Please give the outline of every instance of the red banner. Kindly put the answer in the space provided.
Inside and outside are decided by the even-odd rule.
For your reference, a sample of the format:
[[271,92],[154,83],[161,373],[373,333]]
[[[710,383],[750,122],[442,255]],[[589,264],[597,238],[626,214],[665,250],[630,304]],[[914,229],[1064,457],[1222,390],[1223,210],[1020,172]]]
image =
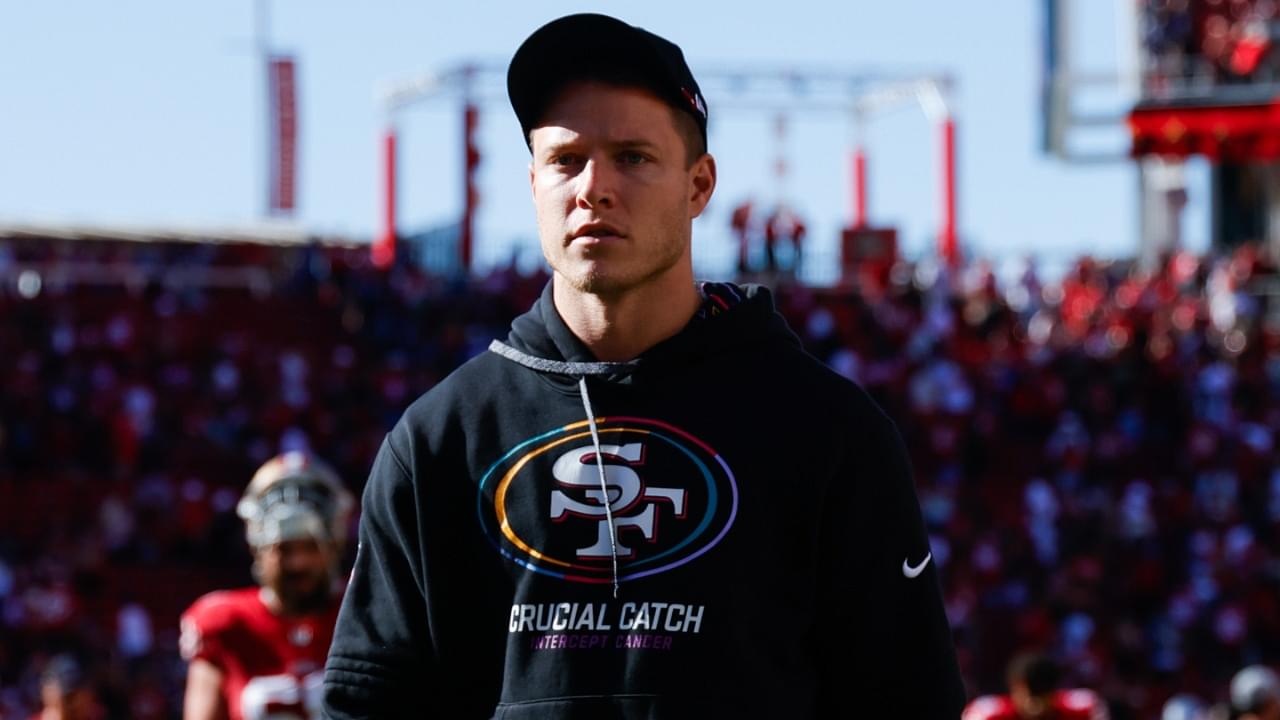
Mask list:
[[279,57],[270,59],[269,70],[271,109],[271,143],[269,207],[272,212],[291,212],[295,209],[297,117],[296,113],[295,64],[292,58]]

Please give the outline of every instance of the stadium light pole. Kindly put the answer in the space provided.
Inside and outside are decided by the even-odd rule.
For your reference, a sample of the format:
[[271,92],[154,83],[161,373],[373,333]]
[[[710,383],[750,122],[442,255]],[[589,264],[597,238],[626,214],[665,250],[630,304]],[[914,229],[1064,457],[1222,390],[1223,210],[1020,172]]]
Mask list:
[[382,233],[371,245],[371,259],[375,267],[385,270],[393,264],[395,259],[397,226],[396,217],[396,129],[389,119],[383,137],[384,186],[383,229]]
[[[936,124],[940,130],[940,156],[941,193],[940,226],[938,237],[938,255],[952,268],[959,262],[959,249],[957,225],[955,138],[955,121],[947,100],[950,91],[951,79],[944,77],[929,77],[891,84],[860,96],[854,107],[856,115],[860,120],[863,116],[888,110],[912,102],[919,106],[929,121]],[[866,170],[859,163],[861,149],[860,145],[854,160],[856,178]],[[865,197],[859,193],[855,196],[855,209],[858,203],[865,203]],[[865,176],[856,181],[860,188],[865,182]]]
[[959,261],[956,212],[955,121],[945,96],[947,80],[922,82],[916,88],[917,100],[929,119],[938,124],[941,134],[941,191],[942,197],[941,220],[938,241],[938,254],[953,269]]
[[866,227],[868,220],[866,166],[867,162],[865,148],[863,141],[863,114],[861,110],[855,110],[854,114],[853,137],[852,175],[853,195],[853,209],[852,228],[859,228]]
[[476,213],[479,202],[479,190],[476,182],[478,166],[481,160],[478,144],[479,107],[475,98],[473,85],[480,69],[473,65],[467,65],[462,70],[464,172],[463,181],[463,206],[459,230],[458,257],[461,273],[470,274],[474,249],[474,233]]
[[402,109],[437,93],[443,85],[442,76],[430,72],[407,82],[380,86],[375,92],[375,100],[381,107],[385,125],[381,139],[382,177],[383,184],[382,229],[380,235],[372,241],[370,248],[372,263],[380,269],[387,269],[394,263],[398,244],[397,204],[398,182],[398,132],[395,118]]
[[959,263],[956,216],[955,127],[954,118],[948,113],[942,123],[943,141],[943,162],[943,220],[940,241],[940,254],[952,268]]

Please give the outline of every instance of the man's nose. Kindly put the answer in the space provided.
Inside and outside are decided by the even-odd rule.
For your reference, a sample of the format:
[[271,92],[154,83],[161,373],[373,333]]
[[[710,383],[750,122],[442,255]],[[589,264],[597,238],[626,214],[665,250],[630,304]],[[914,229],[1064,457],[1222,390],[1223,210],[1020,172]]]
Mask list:
[[279,561],[282,568],[289,571],[292,571],[306,565],[305,559],[301,553],[294,550],[282,550],[279,557]]
[[579,188],[577,200],[578,205],[583,208],[602,207],[609,207],[614,204],[616,191],[614,174],[608,163],[592,158],[587,161],[579,178]]

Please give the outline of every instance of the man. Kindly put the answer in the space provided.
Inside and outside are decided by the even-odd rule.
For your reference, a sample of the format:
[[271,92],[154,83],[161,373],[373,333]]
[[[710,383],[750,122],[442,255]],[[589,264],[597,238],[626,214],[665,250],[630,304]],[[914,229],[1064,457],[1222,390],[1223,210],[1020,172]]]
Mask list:
[[260,587],[209,593],[198,600],[182,615],[180,647],[189,665],[184,702],[184,720],[241,719],[309,720],[318,717],[323,667],[341,597],[340,559],[354,499],[331,468],[310,454],[294,451],[272,458],[256,472],[236,510],[246,524],[247,538],[254,555],[253,573]]
[[1007,696],[990,695],[977,698],[966,707],[962,720],[1108,720],[1107,704],[1095,693],[1087,689],[1058,690],[1059,672],[1057,664],[1048,657],[1035,654],[1024,654],[1015,657],[1008,667],[1006,678],[1011,693]]
[[716,184],[716,162],[706,151],[706,102],[675,44],[600,14],[558,19],[534,33],[514,55],[507,87],[532,155],[529,176],[541,243],[554,279],[509,334],[414,403],[383,443],[365,494],[356,564],[338,623],[325,677],[325,713],[330,718],[671,718],[958,717],[964,697],[938,584],[902,445],[893,426],[863,392],[803,353],[764,289],[693,282],[690,222],[705,209]]

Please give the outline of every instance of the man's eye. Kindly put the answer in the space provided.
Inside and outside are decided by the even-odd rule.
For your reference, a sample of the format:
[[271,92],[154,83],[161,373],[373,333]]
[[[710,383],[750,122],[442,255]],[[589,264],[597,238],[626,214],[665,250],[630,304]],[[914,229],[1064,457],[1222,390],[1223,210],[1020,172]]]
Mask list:
[[621,161],[627,165],[639,165],[647,161],[648,158],[644,155],[638,152],[626,152],[621,155]]
[[552,159],[552,163],[559,166],[572,166],[576,161],[576,156],[566,154],[556,156]]

